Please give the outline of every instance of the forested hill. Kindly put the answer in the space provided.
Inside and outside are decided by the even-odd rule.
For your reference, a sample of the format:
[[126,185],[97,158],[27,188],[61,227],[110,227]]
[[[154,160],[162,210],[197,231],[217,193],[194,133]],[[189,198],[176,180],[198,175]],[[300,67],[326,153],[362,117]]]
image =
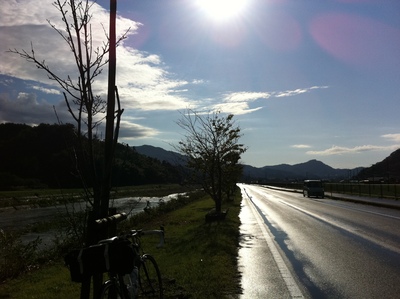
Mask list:
[[392,182],[400,182],[400,149],[398,149],[391,153],[388,157],[381,161],[373,165],[372,166],[361,171],[357,177],[361,180],[379,181]]
[[[77,175],[74,156],[75,129],[72,124],[58,125],[41,124],[33,127],[23,124],[6,123],[0,125],[0,189],[5,190],[24,187],[33,188],[43,187],[58,188],[81,187],[81,181]],[[124,186],[157,183],[177,183],[181,182],[180,174],[177,168],[166,162],[161,162],[156,159],[141,155],[133,148],[126,145],[118,144],[116,149],[115,162],[115,170],[113,174],[113,186]],[[95,144],[99,150],[99,166],[101,157],[102,142],[97,140]]]

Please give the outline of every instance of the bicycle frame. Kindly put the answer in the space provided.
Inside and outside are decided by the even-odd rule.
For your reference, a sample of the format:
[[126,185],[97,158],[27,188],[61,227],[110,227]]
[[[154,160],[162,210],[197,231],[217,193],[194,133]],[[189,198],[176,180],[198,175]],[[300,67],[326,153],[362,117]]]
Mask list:
[[[145,288],[144,285],[149,288],[151,293],[158,292],[151,281],[151,275],[149,275],[148,268],[151,264],[156,273],[155,273],[157,280],[160,294],[160,298],[162,298],[162,285],[160,272],[154,258],[144,253],[141,244],[141,237],[145,235],[160,235],[160,241],[156,248],[163,247],[165,242],[164,237],[164,230],[163,228],[159,230],[132,230],[127,234],[100,241],[99,243],[109,242],[117,238],[121,238],[129,240],[134,251],[138,257],[134,262],[134,268],[132,273],[124,275],[113,273],[109,273],[110,278],[102,286],[101,298],[105,298],[105,294],[110,290],[115,289],[115,292],[119,294],[121,299],[136,299],[140,290],[143,294]],[[141,269],[143,269],[145,277],[141,278],[138,272]],[[126,280],[129,275],[129,280],[128,285],[124,280],[124,276]],[[149,264],[147,266],[147,260]]]

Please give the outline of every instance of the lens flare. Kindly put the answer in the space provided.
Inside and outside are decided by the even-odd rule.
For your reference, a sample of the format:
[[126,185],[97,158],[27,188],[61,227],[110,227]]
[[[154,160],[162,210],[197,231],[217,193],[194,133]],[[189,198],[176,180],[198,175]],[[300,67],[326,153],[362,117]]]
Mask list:
[[243,10],[246,5],[247,0],[197,0],[197,4],[204,12],[207,16],[215,20],[219,21],[223,21],[234,17],[240,14]]

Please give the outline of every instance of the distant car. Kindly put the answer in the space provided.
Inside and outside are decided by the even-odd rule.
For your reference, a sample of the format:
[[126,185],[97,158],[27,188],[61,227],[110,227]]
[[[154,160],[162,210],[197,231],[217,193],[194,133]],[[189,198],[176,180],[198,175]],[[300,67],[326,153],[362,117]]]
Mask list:
[[324,190],[322,182],[319,180],[306,180],[304,181],[303,190],[303,196],[306,197],[312,197],[312,196],[324,198]]

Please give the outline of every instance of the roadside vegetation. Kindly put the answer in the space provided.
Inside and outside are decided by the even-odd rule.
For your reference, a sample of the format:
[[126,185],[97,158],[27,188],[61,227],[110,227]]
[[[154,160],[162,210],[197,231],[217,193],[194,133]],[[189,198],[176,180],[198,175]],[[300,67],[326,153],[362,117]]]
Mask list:
[[[81,246],[84,223],[86,216],[86,212],[74,212],[66,209],[60,208],[58,212],[52,217],[45,218],[38,222],[27,226],[17,226],[0,229],[0,282],[10,278],[14,278],[21,274],[42,266],[47,261],[56,259],[67,252],[72,247],[77,247]],[[39,206],[55,206],[61,204],[84,200],[80,195],[81,190],[48,190],[18,191],[8,191],[0,192],[0,198],[1,206],[7,208],[0,208],[0,214],[7,213],[20,209],[33,209]],[[119,188],[113,192],[114,198],[131,197],[161,197],[177,193],[183,194],[197,189],[199,186],[191,185],[183,186],[176,184],[171,184],[167,185],[149,185]],[[52,244],[47,244],[47,246],[42,246],[42,240],[38,238],[28,243],[22,243],[21,236],[28,233],[38,234],[49,232],[58,235],[54,239]],[[27,196],[34,192],[38,194],[34,196]],[[169,205],[173,209],[173,203]]]
[[175,148],[184,156],[187,157],[187,165],[192,171],[193,176],[199,178],[203,189],[215,202],[215,208],[214,213],[209,217],[224,217],[224,213],[222,210],[222,203],[224,198],[228,199],[232,196],[238,182],[242,174],[242,165],[239,163],[241,156],[247,149],[244,145],[238,142],[242,136],[241,129],[235,123],[233,114],[223,115],[218,111],[204,115],[203,113],[188,109],[177,123],[184,131],[184,137]]
[[[205,223],[205,215],[215,204],[211,198],[202,192],[192,192],[190,197],[181,196],[175,200],[162,204],[159,208],[152,208],[146,213],[142,213],[120,224],[118,229],[122,232],[134,228],[155,229],[164,226],[166,234],[166,243],[164,247],[156,249],[159,239],[143,238],[143,248],[157,259],[162,274],[165,288],[166,298],[226,298],[240,293],[240,278],[237,267],[237,250],[239,239],[239,230],[240,192],[236,193],[234,200],[224,202],[223,207],[230,210],[224,221]],[[46,257],[41,256],[42,263],[34,263],[16,278],[4,280],[0,284],[0,298],[60,298],[61,293],[63,298],[79,298],[80,284],[71,282],[69,275],[69,270],[65,267],[61,256],[54,251]],[[24,265],[29,264],[29,258]],[[4,258],[4,251],[0,257]],[[6,259],[2,259],[3,264]]]

